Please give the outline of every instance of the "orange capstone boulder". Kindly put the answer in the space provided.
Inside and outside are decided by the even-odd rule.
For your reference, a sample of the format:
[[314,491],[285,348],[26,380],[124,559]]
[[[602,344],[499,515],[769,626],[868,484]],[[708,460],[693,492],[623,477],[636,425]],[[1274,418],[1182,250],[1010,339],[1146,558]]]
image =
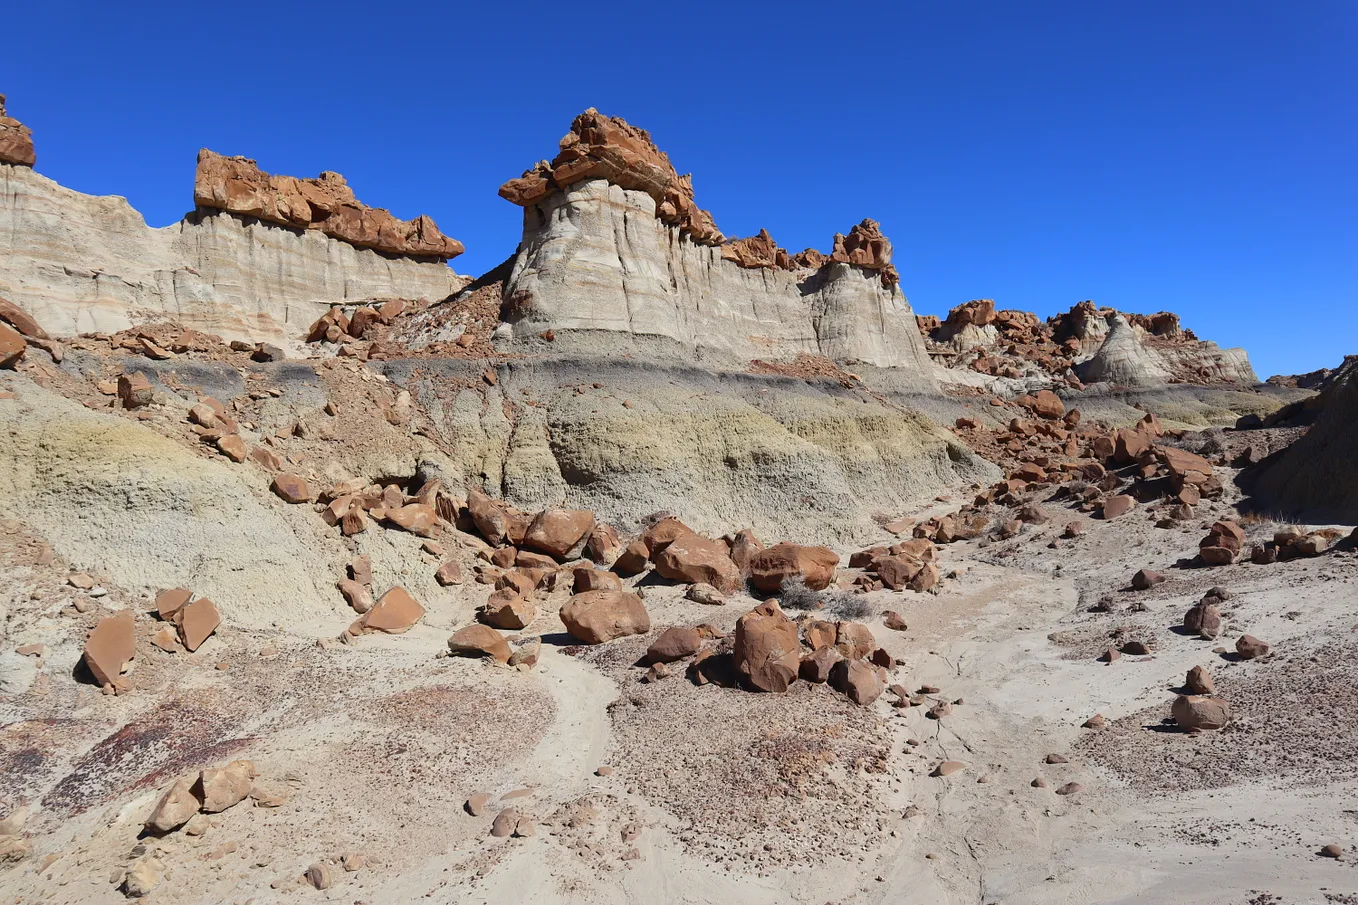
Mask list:
[[675,626],[667,629],[646,650],[646,660],[651,663],[667,663],[683,659],[696,653],[701,645],[702,637],[696,628]]
[[598,590],[575,595],[560,611],[560,616],[570,634],[588,644],[597,644],[634,634],[644,634],[650,630],[650,618],[640,598],[633,593],[622,591]]
[[188,651],[195,652],[222,622],[221,612],[209,598],[200,598],[182,607],[177,616],[180,639]]
[[84,648],[83,659],[97,683],[102,686],[114,684],[126,666],[135,657],[135,618],[131,609],[124,609],[101,620],[89,637]]
[[425,613],[423,606],[418,602],[402,587],[394,586],[385,593],[367,613],[363,614],[359,622],[364,629],[371,631],[379,631],[390,634],[397,634],[407,632]]
[[838,554],[826,547],[781,543],[754,553],[749,560],[750,581],[757,588],[767,593],[776,593],[781,589],[783,582],[791,578],[800,578],[811,590],[822,590],[828,587],[834,577],[839,561]]
[[355,246],[395,255],[449,259],[464,252],[463,244],[441,233],[433,220],[424,214],[406,222],[385,211],[359,202],[341,174],[327,171],[312,179],[270,175],[260,170],[253,160],[243,157],[226,157],[203,148],[198,156],[194,198],[198,207],[222,210],[298,229],[314,229]]
[[767,601],[744,615],[737,621],[734,638],[733,657],[736,670],[747,686],[755,690],[769,692],[784,692],[797,677],[800,666],[800,645],[796,626],[783,612],[775,601]]
[[657,218],[682,230],[698,245],[720,245],[724,239],[708,211],[699,209],[695,203],[691,177],[677,172],[666,154],[655,145],[647,131],[589,108],[573,120],[570,132],[559,141],[559,154],[549,163],[543,160],[518,178],[509,180],[499,190],[500,196],[520,206],[533,206],[552,193],[584,180],[601,178],[624,189],[643,191],[655,201]]

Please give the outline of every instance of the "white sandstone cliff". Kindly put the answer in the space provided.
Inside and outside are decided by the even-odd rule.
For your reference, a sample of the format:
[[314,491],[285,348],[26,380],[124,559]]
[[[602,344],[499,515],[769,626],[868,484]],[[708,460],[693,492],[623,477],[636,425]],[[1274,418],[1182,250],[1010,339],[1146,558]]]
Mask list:
[[391,257],[358,248],[315,231],[299,231],[225,213],[196,212],[165,228],[150,228],[122,196],[90,196],[66,188],[28,168],[0,164],[0,295],[30,312],[46,330],[59,335],[114,331],[148,320],[170,317],[184,326],[247,341],[291,342],[333,303],[374,298],[444,298],[465,282],[444,263]]
[[550,329],[560,342],[573,334],[606,333],[615,344],[627,336],[671,341],[678,351],[703,352],[740,362],[756,358],[788,358],[804,352],[843,361],[928,372],[929,366],[910,306],[897,287],[885,288],[879,273],[849,264],[830,264],[817,270],[790,271],[770,268],[746,268],[722,257],[720,248],[697,244],[656,217],[655,201],[644,192],[620,188],[603,179],[584,180],[525,207],[523,239],[505,288],[505,316],[515,340],[526,340]]

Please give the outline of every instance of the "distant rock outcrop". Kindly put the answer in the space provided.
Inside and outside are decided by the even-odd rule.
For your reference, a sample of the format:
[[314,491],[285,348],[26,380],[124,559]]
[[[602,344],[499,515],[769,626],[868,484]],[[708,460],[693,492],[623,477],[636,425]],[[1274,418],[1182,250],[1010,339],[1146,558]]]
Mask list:
[[1258,381],[1243,349],[1221,349],[1214,343],[1202,341],[1182,327],[1176,313],[1126,314],[1085,301],[1043,323],[1035,314],[1013,310],[995,310],[994,301],[982,298],[957,306],[941,324],[936,317],[919,318],[919,331],[927,338],[929,354],[944,367],[975,371],[995,377],[1026,379],[1053,378],[1072,385],[1100,382],[1129,387],[1146,387],[1175,383],[1255,385]]
[[669,343],[685,355],[696,349],[747,362],[756,358],[791,358],[800,353],[918,371],[923,377],[929,369],[913,314],[898,287],[889,243],[876,222],[866,219],[845,235],[837,235],[830,255],[812,249],[790,256],[767,232],[726,243],[708,213],[695,207],[690,180],[680,176],[645,131],[591,109],[577,117],[555,161],[542,163],[501,187],[500,195],[525,207],[523,239],[504,289],[504,317],[512,340],[530,340],[549,332],[558,345],[601,333],[629,334],[632,342]]
[[314,229],[355,246],[402,256],[450,259],[464,252],[463,244],[442,234],[432,219],[423,215],[405,222],[383,209],[370,208],[358,201],[341,174],[328,171],[313,179],[271,175],[260,170],[254,160],[243,157],[226,157],[203,148],[198,155],[194,197],[199,207],[225,211],[299,229]]
[[0,93],[0,163],[29,167],[35,164],[35,153],[31,130],[18,120],[6,115],[6,96]]

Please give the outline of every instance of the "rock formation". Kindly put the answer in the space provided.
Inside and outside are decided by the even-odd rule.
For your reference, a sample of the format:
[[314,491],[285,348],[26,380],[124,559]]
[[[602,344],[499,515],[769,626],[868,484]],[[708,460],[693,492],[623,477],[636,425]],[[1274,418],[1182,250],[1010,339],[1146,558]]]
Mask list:
[[690,175],[679,175],[664,152],[655,146],[647,131],[589,108],[572,122],[571,129],[559,142],[560,151],[552,162],[541,161],[517,179],[510,180],[500,188],[499,195],[524,208],[540,203],[549,195],[586,180],[602,179],[621,188],[643,192],[654,201],[653,213],[665,223],[677,228],[695,243],[706,245],[720,245],[724,239],[708,211],[696,207]]
[[1264,462],[1249,484],[1256,504],[1268,511],[1304,515],[1314,522],[1358,523],[1358,419],[1358,358],[1350,357],[1329,381],[1319,398],[1319,413],[1308,431],[1278,455]]
[[1157,387],[1170,383],[1255,385],[1258,381],[1243,349],[1223,349],[1183,328],[1176,313],[1160,312],[1152,315],[1126,314],[1085,301],[1043,323],[1033,313],[996,309],[992,299],[973,300],[953,309],[944,321],[932,316],[918,318],[918,327],[927,340],[928,353],[937,363],[952,369],[970,370],[995,377],[1062,382],[1074,386],[1095,382],[1137,388]]
[[549,331],[558,343],[608,332],[617,341],[661,343],[686,356],[697,350],[744,362],[757,357],[791,358],[800,352],[924,373],[928,366],[910,307],[897,287],[890,245],[875,222],[867,220],[837,238],[829,257],[810,249],[791,257],[765,232],[724,245],[709,216],[692,204],[691,188],[644,131],[591,110],[577,118],[555,162],[542,164],[501,187],[501,195],[525,208],[523,238],[504,289],[504,316],[513,340],[530,340]]
[[225,211],[299,229],[314,229],[360,248],[368,248],[394,255],[450,259],[464,252],[463,244],[442,234],[432,219],[423,215],[405,222],[383,209],[373,209],[359,202],[341,174],[328,171],[313,180],[263,173],[253,160],[243,157],[226,157],[203,148],[198,155],[194,194],[195,203],[200,207]]
[[31,130],[18,120],[6,115],[6,96],[0,93],[0,164],[8,164],[29,167],[34,165],[36,159]]
[[319,230],[297,231],[224,212],[196,212],[169,226],[153,230],[121,196],[89,196],[67,189],[26,167],[0,164],[0,295],[23,308],[51,333],[113,332],[149,318],[170,317],[183,326],[252,342],[291,343],[334,303],[375,298],[442,299],[462,285],[462,279],[440,260],[392,257],[330,237]]

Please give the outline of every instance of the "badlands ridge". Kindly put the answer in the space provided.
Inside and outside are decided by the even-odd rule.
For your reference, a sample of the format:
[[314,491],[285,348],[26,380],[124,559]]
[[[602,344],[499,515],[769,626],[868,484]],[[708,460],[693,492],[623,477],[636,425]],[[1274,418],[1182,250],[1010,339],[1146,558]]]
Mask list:
[[827,224],[827,248],[788,252],[767,232],[731,239],[645,130],[589,109],[576,118],[554,153],[499,189],[523,213],[523,238],[500,267],[471,279],[449,266],[464,248],[425,215],[407,221],[360,201],[341,175],[271,176],[250,159],[200,151],[190,215],[153,229],[121,198],[80,195],[39,174],[33,136],[0,103],[0,575],[0,889],[15,902],[551,901],[1355,903],[1357,654],[1358,364],[1261,384],[1244,352],[1200,339],[1171,313],[1122,313],[1085,300],[1050,320],[973,299],[938,317],[913,311],[879,223]]

